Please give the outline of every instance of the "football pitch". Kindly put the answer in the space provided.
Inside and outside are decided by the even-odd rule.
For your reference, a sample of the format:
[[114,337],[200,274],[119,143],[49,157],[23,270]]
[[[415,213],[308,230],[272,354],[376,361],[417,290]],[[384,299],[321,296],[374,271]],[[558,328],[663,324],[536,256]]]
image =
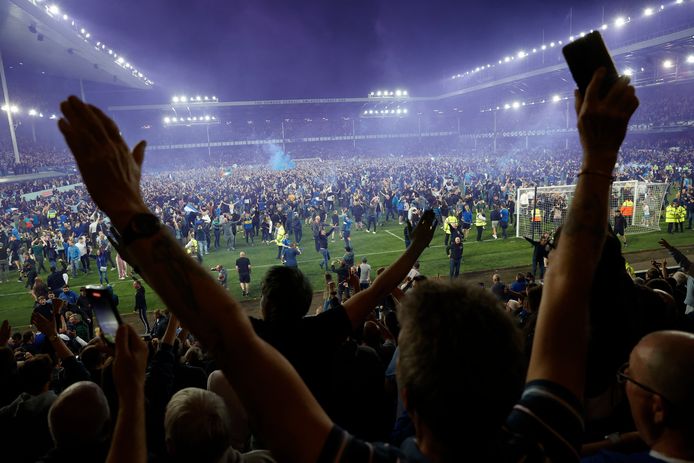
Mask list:
[[[278,250],[275,244],[266,245],[257,239],[254,246],[246,245],[242,232],[237,235],[236,251],[229,251],[225,249],[213,250],[204,257],[203,266],[209,269],[220,263],[229,270],[228,284],[230,292],[235,299],[258,299],[260,295],[259,286],[262,277],[268,268],[280,263],[276,258]],[[467,272],[489,271],[490,277],[494,271],[512,267],[525,266],[530,270],[532,250],[529,244],[521,238],[492,239],[490,228],[486,228],[482,242],[474,242],[474,229],[465,243],[461,277]],[[379,226],[376,234],[359,231],[353,228],[352,239],[356,265],[366,256],[374,272],[380,267],[386,266],[395,261],[405,248],[403,227],[392,221],[384,226]],[[0,320],[8,319],[14,329],[25,328],[29,323],[33,303],[33,299],[28,289],[14,277],[7,283],[0,284]],[[304,237],[300,246],[303,252],[298,258],[299,268],[311,281],[314,291],[322,291],[324,284],[324,271],[320,268],[321,256],[315,249],[309,226],[304,225]],[[421,272],[431,277],[448,276],[449,264],[443,243],[444,233],[439,226],[430,246],[420,257]],[[134,305],[134,292],[131,279],[119,280],[116,271],[108,271],[109,278],[120,301],[119,310],[123,313],[132,313]],[[628,261],[630,252],[659,249],[657,240],[668,234],[662,231],[628,236],[629,246],[623,250]],[[235,263],[240,251],[245,251],[252,264],[250,297],[242,298],[235,269]],[[98,274],[92,261],[92,273],[69,279],[70,286],[77,293],[80,286],[99,283]],[[685,229],[685,233],[670,235],[666,239],[675,246],[691,245],[694,241],[694,232]],[[328,243],[332,261],[344,255],[344,242],[335,235],[335,241]],[[164,307],[160,298],[147,286],[146,295],[149,311]],[[216,272],[210,270],[210,275],[216,278]],[[661,231],[666,228],[661,223]],[[46,278],[45,272],[41,277]]]

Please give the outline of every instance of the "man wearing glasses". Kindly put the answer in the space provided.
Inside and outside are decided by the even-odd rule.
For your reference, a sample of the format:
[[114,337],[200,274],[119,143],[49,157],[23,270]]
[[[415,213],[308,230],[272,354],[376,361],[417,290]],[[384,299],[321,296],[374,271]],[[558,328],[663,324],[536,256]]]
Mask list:
[[688,333],[675,331],[658,331],[645,336],[631,352],[630,362],[622,366],[617,373],[618,382],[623,383],[630,406],[632,416],[639,435],[651,450],[646,453],[622,454],[605,451],[583,460],[584,463],[615,462],[653,462],[684,463],[694,461],[694,335]]

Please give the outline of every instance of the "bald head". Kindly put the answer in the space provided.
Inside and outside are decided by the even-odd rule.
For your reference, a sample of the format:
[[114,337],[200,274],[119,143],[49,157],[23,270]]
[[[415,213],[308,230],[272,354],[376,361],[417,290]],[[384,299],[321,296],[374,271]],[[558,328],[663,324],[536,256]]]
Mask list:
[[694,411],[694,366],[694,334],[677,331],[658,331],[644,337],[633,350],[630,359],[630,371],[635,378],[648,385],[676,405],[690,412]]
[[101,388],[93,382],[83,381],[71,385],[60,394],[49,410],[48,421],[50,433],[57,448],[77,448],[100,442],[106,438],[110,416],[108,402]]

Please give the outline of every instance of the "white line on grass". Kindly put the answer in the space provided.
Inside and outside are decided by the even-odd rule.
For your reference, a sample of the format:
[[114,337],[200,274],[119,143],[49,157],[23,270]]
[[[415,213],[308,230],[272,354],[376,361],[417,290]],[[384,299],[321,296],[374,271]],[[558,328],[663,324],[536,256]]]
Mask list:
[[396,235],[388,230],[385,230],[385,232],[394,237],[404,242],[405,240],[402,238]]

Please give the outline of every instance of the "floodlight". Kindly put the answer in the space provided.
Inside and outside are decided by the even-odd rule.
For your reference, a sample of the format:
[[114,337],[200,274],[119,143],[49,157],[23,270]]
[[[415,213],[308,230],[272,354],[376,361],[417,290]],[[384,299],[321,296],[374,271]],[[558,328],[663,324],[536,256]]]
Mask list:
[[668,59],[666,60],[664,60],[662,64],[663,66],[663,68],[668,69],[672,68],[674,65],[672,61],[673,60]]
[[508,56],[504,58],[504,62],[507,63],[510,61],[510,56],[509,58]]
[[204,119],[205,121],[209,121],[210,120],[210,116],[205,116]]
[[633,75],[633,70],[631,68],[627,68],[623,70],[623,75],[630,77]]
[[39,118],[43,118],[44,117],[43,113],[40,113],[38,114]]
[[520,107],[520,103],[517,101],[513,102],[512,105],[513,109],[518,109]]
[[520,59],[521,59],[528,55],[523,51],[522,50],[517,53],[517,57]]
[[121,64],[125,63],[125,59],[122,57],[118,57],[117,60],[117,62]]
[[197,121],[197,117],[193,117],[192,119],[193,121]]
[[606,24],[602,24],[601,28],[602,30],[606,30],[608,29],[608,25]]
[[395,114],[396,111],[394,110],[390,110],[391,115],[392,114]]
[[172,122],[176,123],[177,121],[178,123],[178,118],[174,117],[172,118]]
[[55,114],[51,114],[49,117],[50,120],[54,120],[58,118],[57,117]]
[[550,45],[550,47],[554,47],[555,46],[555,42],[551,42]]
[[187,117],[186,120],[188,121],[192,121],[192,118],[191,117]]
[[377,91],[376,94],[376,96],[381,96],[382,91],[381,93],[381,91]]
[[541,50],[546,50],[547,46],[546,48],[546,45],[543,44],[541,47]]
[[402,91],[398,89],[398,90],[395,91],[395,95],[397,96],[401,96],[402,95]]
[[211,117],[212,120],[216,120],[216,117],[214,116]]
[[373,110],[369,110],[368,112],[369,114],[373,114]]
[[216,96],[212,96],[212,100],[215,101],[217,101],[217,97]]
[[403,109],[403,113],[406,114],[408,113],[408,109],[404,108],[406,109]]
[[653,8],[649,7],[647,8],[645,8],[643,12],[644,16],[650,16],[654,14],[654,12]]
[[559,40],[558,43],[560,45],[564,44],[563,43],[562,40]]
[[67,21],[69,18],[67,14],[64,14],[63,16],[63,20]]
[[172,99],[172,102],[177,103],[179,102],[179,98],[178,96],[174,96]]
[[205,96],[203,97],[204,101],[208,101],[209,99],[209,97],[207,96]]
[[[533,48],[532,51],[532,53],[536,53],[537,52],[537,48]],[[488,66],[489,68],[489,65]]]
[[60,14],[60,10],[58,6],[54,4],[53,4],[48,7],[49,12],[55,15],[56,15]]
[[552,98],[552,102],[556,102],[555,103],[560,101],[561,99],[560,95],[553,95]]
[[686,62],[689,64],[694,64],[694,55],[688,55],[686,59]]
[[585,37],[586,33],[585,35],[585,31],[584,33],[583,31],[579,33],[579,35],[581,38]]
[[80,31],[81,34],[85,34],[86,32],[87,31],[83,28],[81,28]]
[[676,0],[675,4],[676,3],[677,4],[681,4],[685,1],[683,0]]
[[403,90],[402,93],[403,96],[408,96],[408,92],[407,90]]
[[201,97],[200,96],[196,96],[195,99],[197,101],[201,101]]
[[91,34],[90,33],[86,33],[85,37],[88,38],[90,38]]
[[401,114],[401,110],[399,107],[396,111],[397,114]]
[[504,107],[505,110],[507,110],[511,108],[512,107],[508,104],[505,104]]
[[114,54],[113,53],[113,52],[110,48],[108,51],[109,56],[110,55]]
[[569,39],[570,42],[573,42],[575,38],[574,36],[570,36]]
[[29,109],[28,114],[29,116],[36,117],[38,114],[37,110],[33,109]]
[[615,19],[614,23],[615,27],[621,27],[625,25],[627,21],[626,18],[622,17],[619,17]]
[[180,99],[180,102],[184,103],[187,102],[187,98],[186,96],[182,96],[178,99]]
[[171,119],[169,117],[165,117],[163,120],[165,124],[166,124],[170,123]]

